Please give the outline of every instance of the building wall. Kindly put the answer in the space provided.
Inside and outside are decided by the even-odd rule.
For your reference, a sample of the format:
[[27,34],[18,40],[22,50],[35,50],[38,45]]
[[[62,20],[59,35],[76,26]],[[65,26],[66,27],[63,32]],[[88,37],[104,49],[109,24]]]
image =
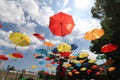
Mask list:
[[[4,80],[5,79],[5,80],[18,80],[19,77],[20,77],[21,74],[23,73],[20,73],[20,72],[16,72],[15,70],[14,72],[0,71],[0,80]],[[32,78],[36,80],[39,78],[38,74],[35,73],[25,73],[23,75],[24,78]],[[3,78],[4,78],[4,79]],[[5,78],[6,78],[6,79]]]

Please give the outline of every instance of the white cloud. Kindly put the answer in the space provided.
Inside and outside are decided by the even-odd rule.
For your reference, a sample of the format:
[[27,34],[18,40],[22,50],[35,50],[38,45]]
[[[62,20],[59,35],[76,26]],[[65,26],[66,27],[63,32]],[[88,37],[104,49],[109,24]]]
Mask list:
[[83,33],[87,33],[86,32],[95,28],[101,28],[100,22],[98,20],[90,18],[86,18],[84,19],[76,19],[78,20],[74,23],[76,23],[75,30],[78,30]]
[[69,7],[63,9],[62,7],[59,11],[60,12],[68,13],[73,10]]
[[9,34],[13,31],[6,32],[2,30],[0,30],[0,37],[1,35],[0,40],[0,46],[5,46],[10,48],[14,46],[15,45],[12,45],[10,40],[9,39]]
[[76,7],[77,8],[82,10],[89,9],[95,4],[93,2],[96,0],[74,0],[74,3]]
[[20,30],[20,32],[24,33],[24,32],[31,35],[32,34],[35,32],[35,29],[37,25],[33,22],[29,23],[31,22],[28,22],[23,25],[21,25],[17,26],[18,30]]
[[51,8],[46,6],[47,7],[44,6],[40,8],[38,4],[36,4],[38,3],[33,0],[22,0],[21,3],[21,5],[23,9],[26,13],[28,13],[32,20],[34,20],[40,24],[40,25],[45,26],[49,24],[49,17],[53,15],[54,13],[53,9],[52,11]]
[[64,4],[62,5],[66,6],[68,4],[69,0],[63,0]]
[[24,19],[25,21],[24,17],[24,13],[21,7],[18,7],[15,2],[4,0],[0,0],[0,21],[5,22],[9,22],[13,23],[17,24],[15,23],[19,24],[24,23]]

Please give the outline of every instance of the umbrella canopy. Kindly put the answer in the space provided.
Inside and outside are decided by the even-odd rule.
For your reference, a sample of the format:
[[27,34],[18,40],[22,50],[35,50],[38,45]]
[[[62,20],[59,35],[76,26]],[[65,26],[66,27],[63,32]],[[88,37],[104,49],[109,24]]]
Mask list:
[[68,56],[72,53],[68,52],[60,52],[62,58],[63,57],[70,57]]
[[114,44],[110,44],[112,43],[104,45],[101,49],[101,52],[107,53],[112,52],[118,49],[118,45]]
[[110,65],[114,63],[116,61],[114,59],[110,59],[108,60],[103,64],[107,65]]
[[46,42],[48,41],[44,42],[44,45],[49,47],[53,47],[55,45],[51,42]]
[[76,50],[78,47],[76,44],[71,44],[71,50]]
[[55,48],[51,51],[53,52],[51,53],[58,54],[58,52],[57,48]]
[[31,68],[33,68],[33,69],[38,67],[36,65],[32,65]]
[[8,57],[5,55],[1,54],[0,56],[0,60],[4,60],[4,61],[8,60]]
[[39,59],[45,58],[43,57],[45,56],[40,55],[34,58]]
[[101,38],[104,34],[104,30],[102,29],[93,29],[93,30],[86,32],[84,36],[84,39],[89,40],[93,40]]
[[13,56],[11,52],[10,55],[9,53],[10,58],[17,58]]
[[58,13],[50,17],[49,26],[49,28],[53,34],[61,37],[71,33],[75,25],[73,19],[71,15],[61,12]]
[[43,40],[45,40],[44,36],[42,36],[42,35],[38,33],[34,33],[33,36],[34,36],[38,39]]
[[35,49],[35,52],[39,54],[47,55],[48,53],[49,52],[45,49]]
[[25,56],[21,53],[19,52],[16,52],[12,53],[12,56],[16,58],[23,58]]
[[21,46],[28,46],[30,44],[30,40],[29,37],[19,32],[14,32],[10,34],[9,39],[15,44]]
[[89,56],[88,52],[81,52],[78,57],[80,58],[84,58]]
[[2,28],[2,24],[0,24],[0,28]]
[[57,45],[59,46],[57,48],[59,52],[70,52],[71,50],[71,46],[67,44],[64,43],[64,44]]

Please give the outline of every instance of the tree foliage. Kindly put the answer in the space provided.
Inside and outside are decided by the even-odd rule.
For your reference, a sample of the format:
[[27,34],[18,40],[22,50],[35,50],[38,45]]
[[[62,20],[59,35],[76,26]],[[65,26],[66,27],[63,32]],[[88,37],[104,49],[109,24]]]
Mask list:
[[97,40],[91,41],[92,46],[90,46],[91,51],[97,53],[95,54],[100,53],[101,53],[100,50],[102,46],[108,43],[114,43],[118,45],[120,45],[120,36],[119,38],[120,34],[120,26],[119,28],[120,22],[120,2],[117,0],[96,0],[95,6],[93,7],[91,11],[92,13],[94,18],[100,19],[101,21],[102,28],[103,28],[105,32],[104,36],[101,37],[101,38]]
[[[95,53],[97,54],[105,54],[103,53],[101,51],[101,47],[105,45],[106,44],[107,44],[111,43],[116,44],[120,47],[120,0],[96,0],[95,5],[91,10],[93,17],[98,19],[101,20],[101,25],[105,32],[104,36],[103,36],[99,39],[92,41],[91,42],[92,45],[90,46],[90,50]],[[120,48],[119,48],[115,51],[110,53],[106,53],[105,55],[107,56],[107,60],[110,59],[114,59],[115,61],[114,65],[113,63],[112,65],[119,69],[119,65],[118,67],[120,60]]]

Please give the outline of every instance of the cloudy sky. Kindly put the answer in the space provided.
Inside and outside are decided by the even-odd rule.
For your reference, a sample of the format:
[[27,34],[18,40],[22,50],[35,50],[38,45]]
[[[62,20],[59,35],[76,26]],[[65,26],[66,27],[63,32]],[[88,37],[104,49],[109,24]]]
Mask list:
[[[99,28],[101,27],[98,20],[92,18],[92,15],[90,10],[94,5],[95,0],[0,0],[0,24],[2,24],[2,28],[0,30],[0,53],[8,54],[17,51],[22,52],[25,56],[25,58],[20,60],[15,61],[11,59],[5,63],[4,67],[5,67],[10,64],[11,65],[15,66],[17,69],[21,69],[23,68],[27,69],[32,65],[36,65],[40,67],[37,69],[36,70],[43,68],[42,66],[37,63],[36,59],[34,59],[33,55],[35,52],[34,50],[38,48],[44,48],[48,49],[49,48],[44,46],[42,41],[36,39],[32,34],[36,32],[41,34],[44,35],[46,41],[49,41],[54,43],[55,45],[55,47],[59,44],[64,42],[70,44],[75,43],[77,44],[79,48],[75,51],[79,53],[80,51],[85,50],[89,51],[90,41],[85,40],[82,38],[85,33],[86,32],[93,29],[94,28]],[[49,29],[49,17],[59,12],[63,12],[72,15],[73,19],[75,23],[75,26],[71,34],[68,35],[62,38],[57,36],[53,35]],[[10,33],[15,32],[18,31],[25,34],[26,35],[30,38],[31,42],[30,46],[24,47],[17,46],[17,50],[14,49],[15,45],[9,39],[9,37]],[[35,45],[35,41],[37,41],[36,43]]]

